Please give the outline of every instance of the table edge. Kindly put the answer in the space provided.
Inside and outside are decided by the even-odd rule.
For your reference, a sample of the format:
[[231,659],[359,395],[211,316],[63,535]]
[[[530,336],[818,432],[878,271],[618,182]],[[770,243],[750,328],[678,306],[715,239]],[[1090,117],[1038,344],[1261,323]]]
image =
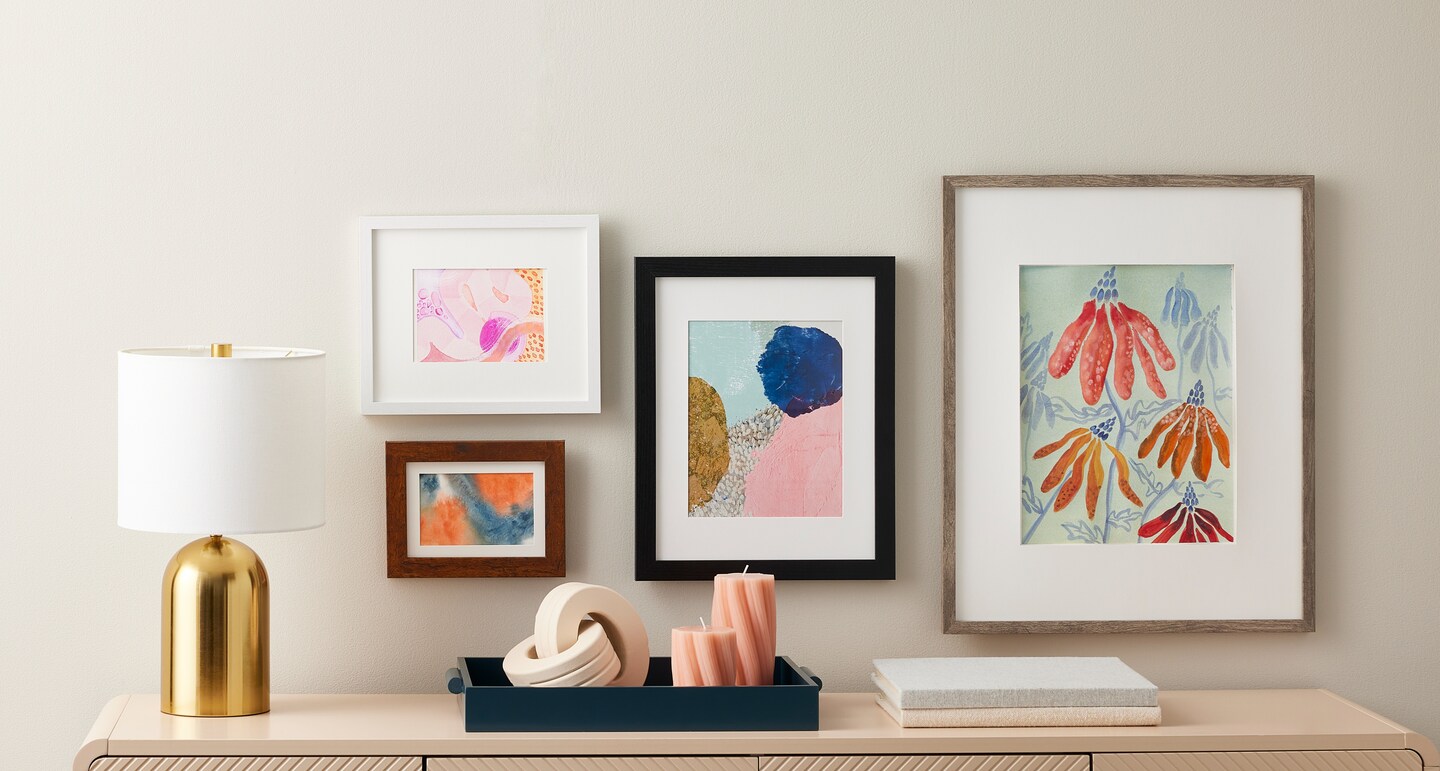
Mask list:
[[[907,732],[903,735],[823,735],[818,732],[777,732],[771,736],[747,732],[741,753],[732,732],[626,733],[504,735],[492,738],[481,732],[459,736],[373,738],[293,737],[260,743],[252,739],[125,738],[114,735],[126,711],[138,708],[134,695],[117,696],[104,706],[75,758],[74,771],[86,771],[94,759],[107,755],[121,757],[231,755],[484,756],[605,755],[681,755],[884,754],[905,753],[970,754],[1094,754],[1135,752],[1411,750],[1427,769],[1440,769],[1440,756],[1431,740],[1327,689],[1306,689],[1236,689],[1235,693],[1258,690],[1305,692],[1340,705],[1373,722],[1375,730],[1320,734],[1299,733],[1147,736],[1145,728],[1119,728],[1112,733],[1077,736],[1064,733],[1034,734],[1035,729],[1014,729],[1015,735],[972,736]],[[394,694],[398,696],[431,696],[435,694]],[[822,698],[837,698],[843,694],[825,694]],[[357,697],[386,694],[348,694]],[[867,692],[847,696],[871,696]]]
[[1440,751],[1430,739],[1378,713],[1328,689],[1318,689],[1334,698],[1386,725],[1403,735],[1407,749],[1411,749],[1419,755],[1425,768],[1440,767]]
[[76,754],[73,764],[73,771],[87,771],[95,760],[108,754],[110,737],[131,697],[129,694],[114,696],[102,708]]

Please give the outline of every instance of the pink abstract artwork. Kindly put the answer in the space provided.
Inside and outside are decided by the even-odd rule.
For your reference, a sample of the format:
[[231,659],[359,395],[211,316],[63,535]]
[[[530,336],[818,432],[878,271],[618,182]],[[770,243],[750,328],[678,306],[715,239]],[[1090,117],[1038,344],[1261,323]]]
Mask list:
[[837,404],[795,417],[782,416],[779,427],[767,445],[757,454],[753,470],[745,478],[744,515],[755,517],[842,517],[842,407]]
[[843,517],[843,354],[841,324],[836,321],[785,322],[732,320],[697,320],[689,322],[688,433],[688,517]]
[[417,362],[540,362],[545,360],[544,269],[506,268],[502,269],[426,269],[414,271],[414,357]]

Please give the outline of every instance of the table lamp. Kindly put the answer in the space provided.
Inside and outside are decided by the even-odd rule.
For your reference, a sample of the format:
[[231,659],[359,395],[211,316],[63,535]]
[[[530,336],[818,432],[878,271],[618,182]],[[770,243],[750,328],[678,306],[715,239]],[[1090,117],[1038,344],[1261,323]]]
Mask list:
[[265,567],[253,550],[228,535],[302,530],[324,525],[324,352],[316,350],[215,345],[207,347],[145,348],[118,352],[118,524],[133,530],[210,535],[183,546],[166,567],[162,589],[161,708],[164,713],[187,716],[237,716],[269,711],[269,587]]

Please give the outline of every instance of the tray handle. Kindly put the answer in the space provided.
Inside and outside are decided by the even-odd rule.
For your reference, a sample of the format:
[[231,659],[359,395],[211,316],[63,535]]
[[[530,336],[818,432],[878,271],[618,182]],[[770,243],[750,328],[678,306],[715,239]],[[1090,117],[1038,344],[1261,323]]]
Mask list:
[[464,691],[464,686],[460,671],[457,667],[452,667],[447,670],[445,677],[447,690],[453,694],[460,694]]
[[813,680],[819,689],[823,690],[823,680],[807,667],[797,665],[797,668],[807,677]]

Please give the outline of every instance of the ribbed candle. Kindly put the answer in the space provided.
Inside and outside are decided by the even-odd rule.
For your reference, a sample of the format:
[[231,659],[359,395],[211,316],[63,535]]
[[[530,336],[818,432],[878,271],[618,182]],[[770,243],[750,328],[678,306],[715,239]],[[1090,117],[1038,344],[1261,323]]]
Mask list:
[[736,632],[731,628],[712,625],[679,627],[672,629],[672,681],[675,686],[735,686],[737,677]]
[[732,628],[736,631],[737,669],[737,685],[769,685],[773,683],[777,625],[774,575],[746,572],[742,573],[719,574],[715,578],[712,606],[712,619],[715,624]]

